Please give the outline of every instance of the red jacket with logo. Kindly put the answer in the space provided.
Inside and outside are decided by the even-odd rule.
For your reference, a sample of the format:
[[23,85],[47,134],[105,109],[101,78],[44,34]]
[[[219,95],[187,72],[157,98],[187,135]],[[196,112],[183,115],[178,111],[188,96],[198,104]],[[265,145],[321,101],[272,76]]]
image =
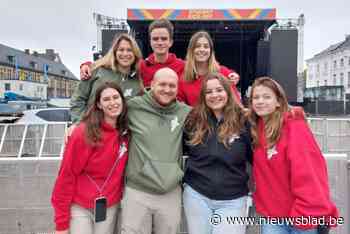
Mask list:
[[[329,217],[338,217],[338,212],[336,207],[331,200],[328,182],[328,176],[325,158],[319,148],[303,116],[289,113],[285,113],[284,117],[282,130],[280,138],[272,149],[267,150],[264,129],[264,124],[261,118],[258,124],[259,146],[254,149],[253,164],[253,171],[256,184],[256,190],[253,196],[257,212],[265,217],[309,217],[320,217],[324,216],[329,219]],[[314,228],[312,225],[295,225],[302,229]]]
[[159,63],[155,61],[155,57],[153,53],[149,56],[149,57],[144,60],[141,60],[140,65],[140,75],[143,80],[143,83],[145,88],[149,88],[154,75],[156,71],[162,68],[166,67],[170,68],[176,72],[179,78],[182,74],[184,69],[185,62],[181,59],[177,58],[175,54],[171,53],[168,54],[168,57],[165,63]]
[[[55,215],[56,230],[65,230],[69,228],[70,216],[70,209],[72,204],[76,204],[82,207],[89,209],[94,208],[94,202],[97,197],[102,196],[107,197],[107,208],[119,202],[120,202],[124,185],[124,170],[128,156],[127,151],[128,143],[125,137],[120,138],[117,130],[107,123],[102,123],[101,130],[101,140],[99,145],[93,146],[87,143],[85,136],[86,127],[85,123],[80,123],[74,130],[67,143],[56,182],[52,194],[52,204],[54,209]],[[101,188],[118,157],[118,162],[100,195],[94,183],[89,179],[87,175]]]
[[[200,94],[200,90],[202,85],[203,76],[197,76],[197,79],[191,82],[185,81],[183,75],[182,75],[179,80],[178,95],[178,100],[183,102],[187,104],[187,105],[194,106],[196,105],[199,99]],[[234,72],[235,71],[231,70],[224,66],[220,65],[219,73],[226,77],[228,77],[229,74]],[[241,103],[240,100],[240,96],[238,91],[235,85],[233,83],[231,87],[233,95],[236,101],[239,101],[239,105]]]

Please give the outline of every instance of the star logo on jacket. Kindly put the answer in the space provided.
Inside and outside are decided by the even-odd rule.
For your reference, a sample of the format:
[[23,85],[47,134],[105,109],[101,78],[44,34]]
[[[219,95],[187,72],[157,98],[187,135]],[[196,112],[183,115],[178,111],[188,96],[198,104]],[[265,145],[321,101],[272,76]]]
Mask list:
[[236,140],[240,139],[240,136],[236,134],[234,134],[228,139],[228,143],[231,144]]
[[173,132],[174,131],[176,127],[180,125],[178,121],[178,117],[176,115],[172,121],[171,119],[171,132]]
[[126,89],[124,92],[124,97],[128,97],[132,96],[132,93],[133,89],[129,88],[130,89]]
[[278,154],[278,151],[277,151],[275,146],[273,146],[273,147],[267,150],[267,158],[270,159],[275,155]]

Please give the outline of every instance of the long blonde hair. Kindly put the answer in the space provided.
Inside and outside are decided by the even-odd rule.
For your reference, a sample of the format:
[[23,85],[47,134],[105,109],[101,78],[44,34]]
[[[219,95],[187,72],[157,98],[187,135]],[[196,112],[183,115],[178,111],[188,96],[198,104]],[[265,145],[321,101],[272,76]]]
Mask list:
[[221,74],[217,73],[209,73],[207,77],[203,79],[201,88],[200,93],[199,102],[192,110],[189,114],[185,122],[185,128],[190,134],[190,138],[188,143],[192,145],[197,145],[202,143],[205,136],[212,133],[213,129],[210,127],[208,122],[211,111],[207,105],[205,99],[207,86],[207,82],[214,79],[218,80],[223,87],[227,95],[227,102],[223,109],[223,122],[218,129],[218,134],[219,142],[223,143],[228,148],[228,142],[232,135],[240,133],[243,127],[244,117],[241,109],[235,101],[234,101],[229,83]]
[[253,146],[256,147],[259,145],[258,125],[258,121],[260,117],[256,114],[252,108],[252,103],[254,91],[257,86],[263,86],[268,88],[272,90],[276,97],[279,105],[276,109],[272,114],[268,116],[267,120],[264,122],[265,126],[265,135],[266,141],[268,148],[273,147],[279,139],[280,137],[284,118],[283,117],[284,113],[289,111],[289,107],[286,95],[282,87],[275,81],[269,77],[260,77],[255,80],[252,86],[249,102],[249,120],[251,124],[251,130],[253,141]]
[[93,63],[92,67],[92,71],[96,70],[97,68],[102,67],[113,70],[115,72],[119,71],[118,70],[118,62],[116,56],[116,52],[119,47],[119,46],[122,41],[126,41],[130,43],[132,50],[133,53],[135,57],[135,60],[131,66],[131,71],[135,71],[138,72],[139,70],[139,63],[142,58],[142,54],[140,49],[137,43],[134,38],[129,35],[125,33],[122,33],[114,40],[112,45],[107,54]]
[[210,36],[207,32],[203,31],[199,31],[192,35],[187,50],[185,66],[184,71],[184,77],[185,81],[191,82],[195,80],[196,78],[197,71],[196,70],[194,52],[197,42],[200,38],[205,38],[208,40],[210,48],[210,54],[208,62],[208,73],[212,73],[220,71],[219,70],[219,65],[215,57],[214,46],[213,42]]

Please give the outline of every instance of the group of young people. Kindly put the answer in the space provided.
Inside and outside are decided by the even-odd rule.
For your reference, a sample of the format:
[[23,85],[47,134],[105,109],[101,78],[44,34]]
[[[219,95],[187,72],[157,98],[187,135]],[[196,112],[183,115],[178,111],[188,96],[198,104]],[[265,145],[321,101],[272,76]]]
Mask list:
[[[71,233],[113,233],[116,223],[120,218],[120,233],[125,234],[175,234],[180,226],[182,200],[189,234],[226,234],[231,233],[244,234],[247,226],[224,221],[231,217],[247,217],[246,203],[249,190],[247,164],[252,164],[255,187],[253,198],[257,213],[263,217],[276,217],[283,221],[275,225],[266,223],[262,227],[262,234],[304,233],[313,234],[319,233],[319,226],[309,224],[293,225],[283,222],[284,218],[309,217],[330,219],[338,216],[338,211],[330,197],[326,164],[321,152],[305,120],[302,110],[289,107],[285,93],[279,84],[269,77],[262,77],[255,80],[251,90],[248,108],[243,108],[236,86],[240,78],[236,72],[219,64],[215,57],[213,41],[207,32],[199,31],[190,38],[185,62],[168,52],[173,42],[173,25],[165,18],[151,23],[149,27],[150,42],[153,53],[144,60],[134,37],[122,33],[113,43],[108,53],[94,63],[84,63],[81,67],[82,78],[71,100],[71,108],[73,124],[70,128],[62,162],[52,195],[52,202],[55,212],[56,234]],[[223,221],[215,226],[211,221],[214,215],[219,215]],[[116,212],[121,204],[121,214]],[[183,163],[183,154],[188,157]]]

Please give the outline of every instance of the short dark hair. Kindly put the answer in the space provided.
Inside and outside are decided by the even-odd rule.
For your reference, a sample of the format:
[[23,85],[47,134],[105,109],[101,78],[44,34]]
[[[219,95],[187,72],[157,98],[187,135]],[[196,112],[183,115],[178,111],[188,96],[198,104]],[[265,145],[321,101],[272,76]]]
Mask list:
[[149,25],[148,29],[148,33],[150,37],[151,33],[154,29],[160,28],[164,28],[168,31],[171,41],[173,38],[174,31],[174,27],[173,25],[169,20],[165,19],[159,19],[154,21]]

